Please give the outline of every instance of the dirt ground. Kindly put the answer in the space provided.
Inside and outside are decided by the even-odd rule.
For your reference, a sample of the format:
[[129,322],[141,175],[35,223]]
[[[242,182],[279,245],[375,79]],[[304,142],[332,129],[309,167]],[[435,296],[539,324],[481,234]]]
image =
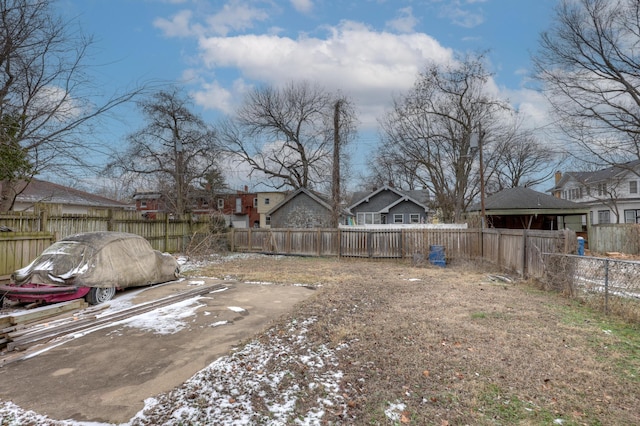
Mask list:
[[[89,336],[0,372],[0,398],[58,419],[70,418],[112,422],[128,420],[142,400],[189,377],[197,367],[205,365],[244,339],[269,340],[265,327],[277,327],[277,333],[286,333],[288,322],[316,317],[305,335],[309,346],[336,348],[341,376],[339,393],[345,405],[325,412],[321,424],[348,425],[550,425],[619,425],[640,424],[640,327],[600,316],[584,306],[555,293],[539,291],[532,283],[504,280],[500,273],[471,264],[455,264],[442,268],[391,261],[252,256],[201,267],[199,275],[272,285],[244,284],[209,304],[208,311],[239,303],[241,293],[250,314],[240,319],[237,314],[227,312],[245,331],[212,336],[194,328],[178,337],[145,335],[138,330],[119,335],[107,334]],[[322,390],[308,389],[305,366],[288,372],[289,381],[299,381],[300,396],[292,409],[302,417],[318,403]],[[180,407],[164,408],[147,414],[148,424],[164,424]],[[278,373],[282,368],[275,356],[268,368]],[[397,417],[389,416],[389,406],[399,407]],[[197,403],[206,405],[206,395],[201,395]],[[118,360],[119,369],[112,369],[111,360]],[[287,354],[287,360],[306,354]],[[295,284],[316,287],[315,291]],[[171,401],[170,391],[163,400]]]
[[[283,258],[277,262],[266,258],[224,266],[225,273],[243,280],[275,280],[323,285],[318,293],[297,306],[291,314],[292,318],[318,317],[318,322],[309,330],[308,338],[319,344],[328,342],[333,348],[347,343],[349,349],[341,351],[340,366],[344,373],[342,391],[348,408],[346,412],[327,413],[326,424],[402,424],[429,425],[562,424],[567,425],[596,424],[617,425],[640,424],[640,328],[601,316],[559,294],[539,291],[532,283],[502,281],[500,273],[471,264],[453,264],[444,269],[430,266],[418,267],[399,262],[305,258]],[[402,405],[401,415],[395,422],[384,412],[394,402]],[[302,414],[308,407],[301,403],[295,409]],[[219,274],[218,265],[206,273]]]

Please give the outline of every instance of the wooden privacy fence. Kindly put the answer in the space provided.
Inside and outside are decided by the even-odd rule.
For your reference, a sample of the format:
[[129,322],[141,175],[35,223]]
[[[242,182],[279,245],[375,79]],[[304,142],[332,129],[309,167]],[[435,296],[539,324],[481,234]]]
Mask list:
[[0,235],[0,281],[6,280],[12,272],[28,264],[53,242],[53,235],[46,232],[30,232],[24,233],[2,232]]
[[572,253],[576,246],[576,237],[573,231],[542,231],[495,229],[378,229],[354,230],[342,229],[233,229],[231,235],[231,250],[272,254],[351,257],[372,258],[413,258],[417,253],[427,257],[431,250],[431,246],[443,246],[447,260],[472,259],[482,258],[501,267],[527,277],[542,277],[544,273],[544,265],[542,253]]
[[47,232],[52,234],[56,240],[78,233],[98,231],[111,231],[132,233],[140,235],[147,239],[155,249],[166,252],[178,252],[184,250],[192,234],[198,230],[208,227],[208,217],[199,216],[196,222],[190,217],[182,219],[163,213],[156,213],[155,219],[148,219],[143,217],[140,212],[134,211],[108,210],[98,210],[85,214],[53,214],[48,210],[42,209],[35,213],[25,213],[15,212],[0,215],[0,224],[7,227],[15,232]]
[[588,236],[589,248],[591,252],[596,253],[619,252],[634,255],[640,254],[640,224],[606,224],[602,225],[592,225]]
[[141,213],[136,211],[98,210],[85,214],[60,214],[52,213],[53,209],[39,208],[37,212],[14,212],[0,215],[0,226],[4,226],[14,232],[0,232],[0,279],[4,279],[16,269],[25,266],[54,241],[78,233],[97,231],[110,231],[134,233],[142,236],[150,242],[153,248],[165,252],[174,253],[184,251],[194,233],[203,229],[207,229],[209,225],[208,217],[198,216],[198,220],[194,220],[190,217],[185,219],[175,218],[167,214],[157,213],[155,220],[142,217]]

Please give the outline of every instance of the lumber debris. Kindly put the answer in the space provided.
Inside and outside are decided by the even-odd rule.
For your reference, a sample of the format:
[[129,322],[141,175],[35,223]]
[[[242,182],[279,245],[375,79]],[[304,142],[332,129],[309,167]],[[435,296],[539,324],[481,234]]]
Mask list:
[[[188,299],[223,289],[224,285],[216,284],[178,293],[156,300],[136,305],[114,312],[101,313],[102,308],[98,306],[80,310],[69,317],[26,326],[26,322],[18,322],[15,326],[2,329],[0,336],[0,349],[4,347],[4,356],[0,356],[0,367],[17,360],[23,359],[33,352],[37,346],[37,352],[50,345],[59,344],[62,340],[71,338],[81,332],[88,332],[109,326],[114,323],[166,306]],[[37,314],[29,318],[37,318]],[[61,311],[53,309],[58,313]]]

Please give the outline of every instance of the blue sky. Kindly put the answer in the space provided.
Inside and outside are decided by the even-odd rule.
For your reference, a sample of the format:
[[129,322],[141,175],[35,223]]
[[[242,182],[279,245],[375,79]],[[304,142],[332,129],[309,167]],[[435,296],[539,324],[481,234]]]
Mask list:
[[[107,92],[119,90],[147,81],[182,82],[197,105],[196,111],[211,122],[233,111],[246,91],[257,85],[277,85],[295,80],[311,80],[330,90],[339,90],[353,99],[358,109],[361,135],[353,146],[355,167],[359,170],[376,143],[376,122],[395,95],[400,94],[411,87],[417,74],[428,61],[445,62],[456,52],[487,50],[494,77],[493,89],[531,117],[531,123],[544,124],[546,106],[530,81],[530,55],[536,50],[540,32],[548,28],[556,0],[197,0],[59,0],[57,7],[66,18],[74,18],[95,40],[92,61],[97,81]],[[125,136],[143,126],[137,115],[126,107],[114,112],[116,119],[109,132],[99,136],[113,146],[122,144]],[[231,184],[255,186],[258,182],[245,180],[246,171],[234,169],[230,178]]]

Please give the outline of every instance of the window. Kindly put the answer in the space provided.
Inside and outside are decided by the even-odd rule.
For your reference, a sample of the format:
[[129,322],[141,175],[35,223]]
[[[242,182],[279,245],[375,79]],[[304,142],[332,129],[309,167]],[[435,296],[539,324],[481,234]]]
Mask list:
[[258,204],[258,200],[259,199],[255,198],[253,200],[253,207],[256,208],[257,208]]
[[147,208],[147,201],[145,200],[141,200],[140,204],[141,208]]
[[607,187],[606,188],[606,183],[602,183],[597,185],[598,191],[598,196],[601,196],[606,195]]
[[624,211],[625,223],[633,223],[635,224],[640,223],[640,210],[626,210]]
[[630,181],[629,184],[629,193],[632,194],[637,194],[638,192],[638,182],[636,181]]
[[418,214],[411,214],[410,217],[410,223],[420,223],[420,215]]
[[218,198],[217,201],[217,208],[220,210],[224,209],[224,199],[220,198]]
[[609,224],[610,222],[610,211],[608,210],[600,210],[602,211],[598,211],[598,224]]
[[240,198],[236,198],[235,203],[235,209],[236,213],[242,213],[242,199]]
[[265,198],[264,200],[264,204],[267,205],[271,204],[270,203],[270,199],[269,198]]
[[381,215],[380,213],[376,213],[360,212],[362,213],[357,213],[357,225],[372,224],[380,224],[381,222]]
[[270,215],[266,215],[265,218],[265,224],[266,226],[270,226],[271,224],[271,217]]
[[395,214],[393,215],[394,223],[396,224],[400,224],[404,223],[404,215],[402,214]]

